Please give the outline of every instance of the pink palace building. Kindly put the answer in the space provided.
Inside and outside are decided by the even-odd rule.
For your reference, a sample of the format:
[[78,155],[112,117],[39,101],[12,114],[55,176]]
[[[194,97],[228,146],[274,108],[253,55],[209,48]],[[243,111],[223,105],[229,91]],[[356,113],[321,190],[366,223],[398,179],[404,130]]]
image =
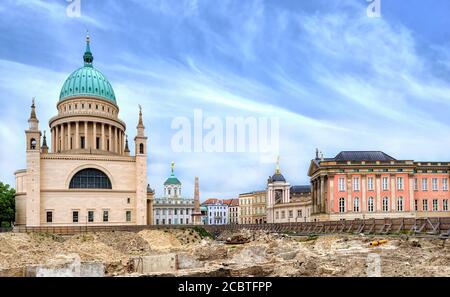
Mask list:
[[311,178],[312,206],[311,221],[354,219],[389,218],[407,217],[411,218],[432,217],[450,217],[449,206],[449,178],[450,162],[416,162],[412,160],[398,160],[380,151],[343,151],[333,158],[323,158],[316,150],[316,158],[312,160],[308,172]]

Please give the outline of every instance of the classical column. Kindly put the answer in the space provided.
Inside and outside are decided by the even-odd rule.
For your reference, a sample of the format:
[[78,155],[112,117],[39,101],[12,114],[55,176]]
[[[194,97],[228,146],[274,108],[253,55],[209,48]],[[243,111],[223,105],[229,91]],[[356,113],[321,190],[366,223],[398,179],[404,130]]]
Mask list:
[[396,204],[396,178],[394,174],[392,177],[391,175],[391,207],[390,207],[392,212],[397,211]]
[[88,129],[88,123],[86,120],[84,123],[84,133],[85,147],[83,148],[87,149],[89,148],[89,144]]
[[[409,203],[410,201],[409,207],[410,207],[409,211],[411,212],[415,211],[414,202],[415,198],[414,197],[414,185],[413,187],[414,181],[414,177],[413,175],[409,175]],[[406,199],[405,197],[404,199]]]
[[79,123],[77,120],[75,127],[75,149],[79,149],[80,148],[79,141],[80,137],[79,132]]
[[375,208],[374,211],[380,211],[382,210],[381,205],[381,177],[380,175],[376,175],[376,200],[374,204]]
[[68,125],[68,143],[67,147],[70,151],[72,149],[71,132],[71,122],[69,122]]
[[93,122],[93,147],[96,151],[97,147],[97,136],[96,131],[97,123],[95,122]]
[[348,175],[347,178],[347,194],[348,192],[347,201],[347,211],[351,211],[353,210],[352,203],[352,194],[353,190],[352,185],[352,176]]
[[122,154],[122,146],[123,148],[122,141],[122,132],[123,131],[119,130],[119,154]]
[[55,152],[59,152],[60,151],[60,147],[59,132],[59,126],[57,126],[59,125],[55,126],[55,129],[56,133],[55,131],[56,136],[55,147],[56,148]]
[[56,151],[55,144],[55,140],[56,136],[55,127],[53,127],[51,131],[52,137],[52,153],[55,153]]
[[330,195],[330,200],[329,205],[330,203],[329,211],[330,213],[334,213],[335,212],[334,209],[334,177],[330,177],[329,181],[330,187],[329,186],[330,191],[328,192],[330,192],[329,197]]
[[116,126],[115,129],[115,139],[116,153],[119,153],[119,143],[117,142],[119,142],[118,138],[119,140],[119,130]]
[[108,136],[109,135],[108,141],[109,145],[109,151],[112,151],[112,129],[111,125],[108,125],[109,132]]
[[366,180],[367,180],[366,176],[361,176],[361,187],[362,195],[361,199],[362,199],[360,206],[362,214],[363,213],[365,213],[367,209],[366,196]]
[[320,178],[320,210],[318,211],[323,212],[325,211],[324,203],[325,205],[324,188],[324,178],[322,175]]
[[65,137],[64,124],[65,123],[61,124],[61,151],[64,151],[65,149]]
[[101,150],[105,150],[105,125],[106,124],[102,123],[101,128]]
[[114,127],[114,133],[113,131],[114,137],[114,152],[117,153],[117,127]]

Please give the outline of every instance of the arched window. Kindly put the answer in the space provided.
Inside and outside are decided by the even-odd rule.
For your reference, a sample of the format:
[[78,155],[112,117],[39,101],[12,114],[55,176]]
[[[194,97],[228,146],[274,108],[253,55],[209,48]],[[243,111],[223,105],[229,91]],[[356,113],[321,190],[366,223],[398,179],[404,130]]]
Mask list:
[[139,150],[140,154],[144,154],[144,144],[141,143],[139,146]]
[[388,197],[384,197],[383,200],[382,207],[383,205],[383,211],[385,212],[389,211],[389,199]]
[[33,137],[30,141],[30,148],[31,150],[35,150],[37,145],[37,142]]
[[373,212],[374,210],[374,201],[373,197],[369,197],[368,200],[368,212]]
[[359,212],[360,210],[359,202],[359,198],[357,197],[355,197],[354,200],[354,206],[353,204],[354,208],[354,212]]
[[345,200],[344,198],[340,198],[339,201],[339,211],[340,213],[344,213],[345,211]]
[[397,201],[397,211],[403,211],[403,197],[399,197]]
[[95,169],[84,169],[75,174],[70,183],[69,189],[112,189],[112,185],[110,180],[106,174],[99,170]]

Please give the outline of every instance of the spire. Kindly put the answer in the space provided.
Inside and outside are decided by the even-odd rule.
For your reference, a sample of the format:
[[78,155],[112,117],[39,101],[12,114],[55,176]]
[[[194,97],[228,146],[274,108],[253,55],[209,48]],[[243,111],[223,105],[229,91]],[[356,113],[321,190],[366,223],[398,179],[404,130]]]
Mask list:
[[280,156],[277,157],[276,173],[277,174],[281,174],[280,167]]
[[320,149],[316,148],[316,157],[314,158],[319,159],[319,150]]
[[31,112],[30,116],[30,120],[35,119],[37,119],[35,109],[35,97],[32,98]]
[[130,152],[128,140],[128,135],[126,135],[126,139],[125,148],[124,152],[129,154]]
[[90,39],[89,32],[87,32],[86,39],[86,49],[83,58],[84,62],[84,66],[87,67],[92,67],[92,65],[94,58],[91,52],[90,47]]
[[137,128],[144,128],[142,116],[142,107],[143,106],[139,105],[139,120]]
[[35,97],[33,97],[32,100],[31,110],[30,117],[28,121],[29,125],[29,129],[32,130],[36,131],[39,129],[38,124],[39,124],[39,120],[37,118],[36,114],[35,101]]
[[47,143],[46,136],[46,132],[44,129],[43,143],[41,148],[43,153],[48,153],[48,148],[49,150]]

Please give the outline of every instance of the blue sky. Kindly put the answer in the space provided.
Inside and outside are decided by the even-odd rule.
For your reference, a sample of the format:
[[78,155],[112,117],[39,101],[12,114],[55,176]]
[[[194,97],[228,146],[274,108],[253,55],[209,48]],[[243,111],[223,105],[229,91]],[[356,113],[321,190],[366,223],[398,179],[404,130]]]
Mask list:
[[291,184],[308,184],[307,169],[317,147],[328,157],[332,157],[342,150],[381,150],[399,159],[450,161],[450,116],[450,17],[450,2],[446,0],[381,0],[381,18],[367,18],[365,0],[296,0],[272,1],[244,0],[126,0],[81,0],[81,18],[71,18],[66,15],[67,2],[63,0],[1,0],[0,5],[0,139],[0,180],[14,184],[14,171],[25,167],[24,132],[27,122],[31,97],[36,96],[41,129],[48,129],[48,119],[56,114],[56,105],[60,90],[67,76],[81,65],[86,29],[90,31],[95,66],[105,74],[113,85],[121,111],[120,116],[128,125],[128,134],[133,137],[137,120],[137,104],[143,105],[150,150],[148,175],[150,184],[160,196],[164,180],[170,173],[170,161],[177,162],[176,174],[184,184],[184,194],[192,197],[194,176],[200,177],[202,199],[235,197],[240,193],[264,188],[267,178],[274,170],[274,164],[261,162],[258,153],[174,153],[170,144],[174,131],[171,127],[172,119],[181,115],[192,119],[194,109],[200,108],[207,116],[280,117],[280,151],[282,172]]

